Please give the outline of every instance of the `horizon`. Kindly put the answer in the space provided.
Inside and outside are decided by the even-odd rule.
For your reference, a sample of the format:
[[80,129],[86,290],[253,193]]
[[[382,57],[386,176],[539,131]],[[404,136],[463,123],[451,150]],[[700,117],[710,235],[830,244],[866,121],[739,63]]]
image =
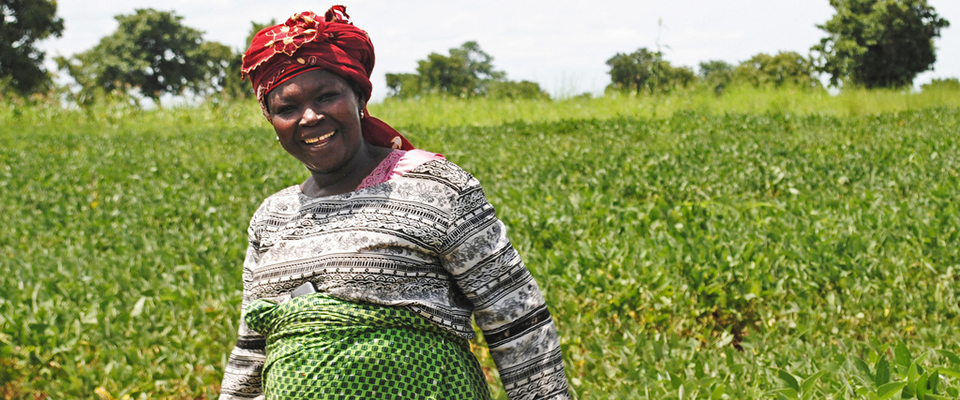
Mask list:
[[[597,1],[584,8],[583,2],[534,0],[519,4],[500,1],[481,4],[459,0],[437,4],[421,0],[398,4],[382,0],[360,0],[346,6],[355,25],[369,32],[377,51],[377,65],[372,75],[375,102],[386,98],[385,73],[415,72],[416,62],[433,53],[445,54],[469,40],[477,41],[483,50],[494,58],[493,65],[511,80],[536,82],[553,97],[567,97],[583,93],[600,94],[610,81],[606,61],[618,53],[630,53],[640,48],[662,49],[666,60],[677,66],[686,66],[698,71],[698,63],[717,59],[736,65],[757,54],[793,51],[803,55],[826,34],[814,25],[826,22],[835,12],[825,0],[815,5],[798,0],[770,3],[757,0],[739,0],[722,4],[699,0],[682,2],[642,1],[629,4],[613,1]],[[46,52],[48,70],[60,74],[52,60],[57,55],[69,56],[90,49],[118,27],[114,16],[133,13],[136,8],[152,8],[182,16],[184,25],[204,32],[204,40],[219,42],[241,52],[252,22],[284,21],[291,13],[309,9],[321,14],[328,6],[316,7],[314,2],[295,0],[280,8],[248,0],[235,1],[217,0],[201,4],[185,0],[159,2],[143,0],[126,1],[110,0],[94,3],[71,0],[59,2],[57,15],[65,21],[63,37],[44,40],[38,46]],[[936,39],[937,63],[914,80],[915,88],[936,78],[960,78],[960,29],[955,25],[942,30],[940,38]],[[960,2],[929,1],[940,16],[960,25]],[[70,78],[59,77],[58,82],[70,82]]]

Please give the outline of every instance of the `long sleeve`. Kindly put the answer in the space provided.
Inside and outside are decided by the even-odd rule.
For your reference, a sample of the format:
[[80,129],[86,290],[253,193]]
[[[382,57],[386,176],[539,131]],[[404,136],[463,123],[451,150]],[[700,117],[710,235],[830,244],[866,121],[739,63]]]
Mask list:
[[474,306],[474,317],[488,343],[491,354],[498,368],[505,389],[510,399],[570,399],[557,332],[539,287],[507,237],[505,226],[496,216],[493,208],[486,199],[478,181],[471,176],[468,181],[460,190],[454,206],[455,219],[448,232],[443,257],[444,266],[453,276],[461,290]]
[[225,370],[221,388],[220,400],[263,399],[261,371],[265,360],[265,338],[256,332],[249,329],[244,320],[244,311],[246,304],[250,301],[249,286],[252,280],[252,271],[259,259],[258,243],[252,226],[249,232],[249,244],[243,266],[243,282],[244,286],[237,343],[231,352]]

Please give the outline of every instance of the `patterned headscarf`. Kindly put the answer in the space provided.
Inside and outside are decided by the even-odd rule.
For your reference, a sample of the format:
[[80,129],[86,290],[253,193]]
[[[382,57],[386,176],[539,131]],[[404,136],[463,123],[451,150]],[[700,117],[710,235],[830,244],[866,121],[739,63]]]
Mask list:
[[[345,6],[335,5],[326,12],[323,18],[310,11],[296,13],[283,23],[265,28],[256,34],[242,59],[242,75],[251,81],[263,113],[267,117],[266,96],[270,91],[293,77],[308,71],[322,69],[332,72],[358,86],[366,100],[370,99],[372,91],[370,76],[374,67],[375,59],[373,46],[366,32],[354,26],[350,21]],[[394,129],[382,121],[373,117],[365,110],[361,125],[364,138],[372,144],[383,147],[408,150],[415,148]]]

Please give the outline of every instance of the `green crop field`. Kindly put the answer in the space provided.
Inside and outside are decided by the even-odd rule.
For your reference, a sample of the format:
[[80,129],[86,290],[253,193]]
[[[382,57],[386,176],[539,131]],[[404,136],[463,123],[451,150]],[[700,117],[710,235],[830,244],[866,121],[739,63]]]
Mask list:
[[[960,383],[960,93],[932,95],[863,92],[846,95],[770,93],[633,98],[574,99],[536,102],[424,100],[375,104],[371,110],[399,128],[419,147],[442,153],[478,177],[547,298],[559,328],[570,385],[581,399],[908,399],[959,398]],[[241,292],[240,274],[248,219],[264,196],[306,178],[306,171],[280,149],[256,106],[245,102],[143,111],[112,104],[71,111],[49,106],[0,105],[0,394],[5,399],[215,399],[225,359],[235,339]],[[493,364],[479,341],[476,351],[485,368]],[[494,368],[486,368],[496,395],[502,397]]]

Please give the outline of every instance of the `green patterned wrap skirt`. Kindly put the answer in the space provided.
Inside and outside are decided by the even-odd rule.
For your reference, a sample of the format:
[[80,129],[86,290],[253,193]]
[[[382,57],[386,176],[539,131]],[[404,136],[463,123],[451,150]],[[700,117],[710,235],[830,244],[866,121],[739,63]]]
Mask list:
[[353,303],[315,293],[297,297],[279,305],[259,299],[247,304],[245,320],[248,326],[266,337],[266,359],[263,369],[263,389],[267,400],[294,399],[490,399],[483,373],[466,340],[446,332],[414,312],[398,307]]

